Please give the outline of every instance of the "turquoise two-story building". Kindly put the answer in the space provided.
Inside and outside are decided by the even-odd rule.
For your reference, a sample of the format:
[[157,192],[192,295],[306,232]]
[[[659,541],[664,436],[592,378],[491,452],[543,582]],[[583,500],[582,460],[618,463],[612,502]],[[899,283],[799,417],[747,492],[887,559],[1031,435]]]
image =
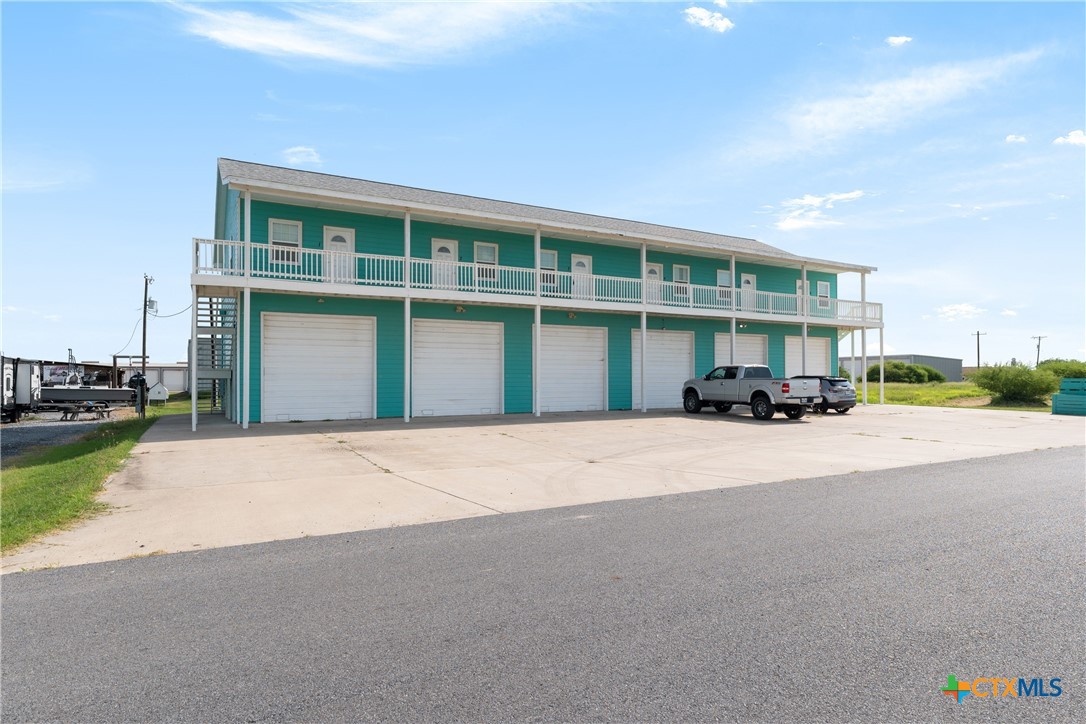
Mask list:
[[861,274],[861,291],[873,267],[801,257],[749,239],[251,163],[219,159],[214,239],[194,239],[191,388],[202,392],[194,401],[193,427],[200,412],[222,414],[244,426],[256,422],[414,417],[679,408],[682,381],[721,363],[767,363],[777,375],[837,374],[839,341],[859,330],[866,350],[866,330],[883,328],[882,307],[875,302],[837,298],[839,274]]

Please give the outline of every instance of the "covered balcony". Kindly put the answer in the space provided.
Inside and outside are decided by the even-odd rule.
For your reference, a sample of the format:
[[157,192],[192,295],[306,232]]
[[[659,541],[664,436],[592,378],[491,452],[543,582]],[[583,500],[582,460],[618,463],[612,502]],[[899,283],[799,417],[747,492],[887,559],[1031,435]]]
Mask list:
[[881,303],[684,283],[468,262],[450,261],[298,248],[287,248],[259,243],[193,239],[193,283],[202,286],[318,294],[423,299],[557,307],[662,313],[772,321],[808,321],[844,327],[882,327],[883,320]]

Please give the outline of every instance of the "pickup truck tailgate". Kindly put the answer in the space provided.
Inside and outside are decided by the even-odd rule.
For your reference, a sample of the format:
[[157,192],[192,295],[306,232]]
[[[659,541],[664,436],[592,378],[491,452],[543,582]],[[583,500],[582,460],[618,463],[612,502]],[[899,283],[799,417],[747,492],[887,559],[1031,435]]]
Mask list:
[[786,380],[772,380],[771,385],[778,403],[797,404],[812,404],[819,401],[821,397],[819,380],[801,379],[790,379]]

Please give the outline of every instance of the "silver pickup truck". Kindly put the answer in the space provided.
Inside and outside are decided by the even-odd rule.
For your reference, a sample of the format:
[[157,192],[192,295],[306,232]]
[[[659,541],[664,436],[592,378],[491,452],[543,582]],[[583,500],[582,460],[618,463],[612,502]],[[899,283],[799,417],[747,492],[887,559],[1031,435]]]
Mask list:
[[754,417],[760,420],[769,420],[780,410],[790,419],[801,419],[810,406],[822,400],[818,379],[775,379],[769,367],[762,365],[730,365],[715,368],[704,376],[687,380],[683,386],[683,403],[685,412],[693,414],[700,412],[704,405],[713,405],[718,412],[727,412],[735,405],[749,405]]

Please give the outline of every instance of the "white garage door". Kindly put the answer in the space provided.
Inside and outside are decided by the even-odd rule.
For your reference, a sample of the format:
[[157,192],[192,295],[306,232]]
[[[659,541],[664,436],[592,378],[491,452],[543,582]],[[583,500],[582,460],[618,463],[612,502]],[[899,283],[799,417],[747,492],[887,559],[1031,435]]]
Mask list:
[[[830,375],[830,339],[823,337],[807,337],[807,362],[805,375]],[[802,364],[802,338],[797,336],[787,336],[785,340],[786,352],[785,377],[804,374]]]
[[412,414],[416,416],[502,414],[502,353],[503,325],[499,323],[415,319],[413,323],[412,342]]
[[567,411],[590,411],[606,409],[607,375],[607,332],[606,328],[557,325],[542,325],[540,333],[541,339],[539,389],[540,410],[544,412]]
[[715,362],[717,366],[732,364],[746,365],[751,364],[768,364],[768,335],[736,334],[736,359],[733,363],[730,358],[730,333],[716,333],[715,338]]
[[374,395],[375,319],[371,317],[273,313],[265,313],[262,320],[262,420],[268,422],[280,421],[371,418],[375,416]]
[[[681,407],[682,384],[694,375],[694,332],[648,330],[647,337],[645,387],[646,406],[650,409],[673,408]],[[641,408],[641,348],[640,329],[634,329],[632,333],[633,409]]]

